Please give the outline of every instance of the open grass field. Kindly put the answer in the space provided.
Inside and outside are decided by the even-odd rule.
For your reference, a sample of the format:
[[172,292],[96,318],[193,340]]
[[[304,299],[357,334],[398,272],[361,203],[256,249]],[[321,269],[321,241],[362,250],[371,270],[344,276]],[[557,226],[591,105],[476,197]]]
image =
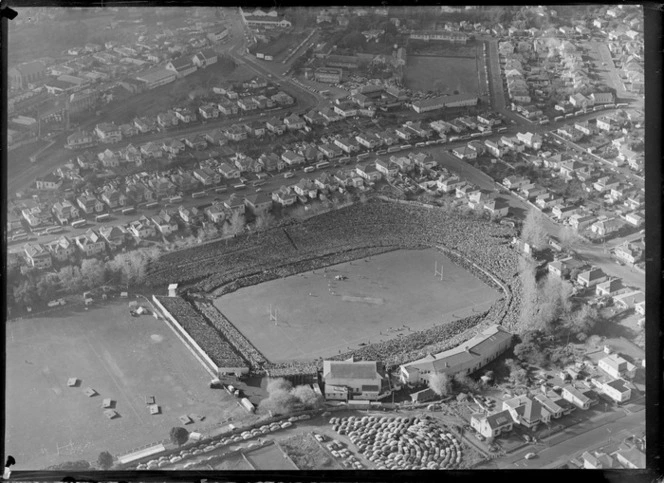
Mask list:
[[[5,422],[6,426],[5,444],[8,452],[16,458],[16,470],[40,469],[56,463],[81,459],[95,462],[99,453],[106,450],[117,456],[167,438],[171,427],[181,424],[177,418],[184,414],[206,416],[203,421],[187,425],[188,430],[199,429],[225,421],[230,417],[236,420],[247,415],[225,391],[213,390],[206,387],[211,377],[165,323],[150,316],[130,317],[126,301],[117,301],[85,311],[81,308],[66,308],[43,317],[7,322]],[[119,416],[111,420],[104,416],[101,401],[110,397]],[[144,399],[144,395],[154,395],[162,414],[150,415]],[[69,377],[77,377],[80,381],[78,387],[67,387]],[[90,386],[99,394],[88,398],[83,391]]]
[[279,445],[289,456],[300,470],[337,470],[342,468],[327,451],[323,449],[310,433],[301,433],[280,441]]
[[292,463],[289,459],[284,457],[284,453],[274,444],[270,444],[270,445],[245,453],[245,456],[251,465],[255,467],[258,470],[298,470],[299,468]]
[[479,90],[478,81],[477,63],[475,58],[424,56],[408,56],[406,66],[404,70],[404,83],[410,89],[417,91],[439,90],[444,94],[452,94],[456,91],[466,94],[477,94]]
[[[214,304],[254,345],[270,361],[307,360],[332,356],[367,343],[395,338],[413,331],[421,330],[487,309],[499,297],[499,293],[460,266],[456,265],[435,249],[401,250],[330,267],[325,271],[317,270],[244,288],[221,297]],[[444,281],[434,279],[434,260],[444,267]],[[277,322],[269,321],[270,305],[277,314]],[[336,275],[345,276],[347,280],[335,280]]]

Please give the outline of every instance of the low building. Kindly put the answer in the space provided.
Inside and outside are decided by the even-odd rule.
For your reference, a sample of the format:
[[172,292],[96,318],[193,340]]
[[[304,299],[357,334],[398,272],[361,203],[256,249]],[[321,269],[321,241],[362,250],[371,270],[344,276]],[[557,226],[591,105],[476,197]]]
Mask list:
[[431,374],[444,373],[451,377],[456,374],[469,374],[479,369],[497,357],[510,347],[512,342],[512,335],[498,325],[492,325],[468,341],[452,349],[434,355],[430,354],[421,359],[401,365],[399,369],[399,377],[404,384],[416,385],[427,381]]
[[551,415],[547,409],[536,399],[527,395],[521,395],[516,397],[503,401],[502,410],[508,413],[515,424],[521,425],[529,429],[535,429],[541,423],[549,423]]
[[52,260],[50,252],[42,245],[38,243],[29,243],[24,246],[23,250],[27,262],[30,267],[37,269],[49,269],[52,265]]
[[323,361],[323,380],[325,384],[325,399],[330,400],[351,400],[355,399],[372,400],[377,400],[381,394],[386,379],[380,363],[375,361],[354,361],[350,359],[345,361]]
[[627,385],[626,381],[622,379],[613,379],[613,380],[603,383],[600,389],[608,396],[613,400],[618,403],[623,403],[628,401],[631,397],[631,389]]
[[598,368],[605,372],[610,376],[616,379],[625,378],[630,379],[634,378],[636,370],[636,366],[635,366],[616,354],[612,354],[599,360],[598,364]]
[[454,95],[444,96],[412,102],[412,107],[415,112],[419,113],[446,108],[466,106],[476,106],[479,98],[476,96],[465,94]]
[[314,71],[314,79],[319,82],[336,84],[342,81],[343,75],[343,70],[340,68],[325,67],[321,67]]
[[567,384],[562,389],[562,397],[566,400],[573,404],[578,408],[586,410],[590,408],[592,400],[587,394],[571,385]]

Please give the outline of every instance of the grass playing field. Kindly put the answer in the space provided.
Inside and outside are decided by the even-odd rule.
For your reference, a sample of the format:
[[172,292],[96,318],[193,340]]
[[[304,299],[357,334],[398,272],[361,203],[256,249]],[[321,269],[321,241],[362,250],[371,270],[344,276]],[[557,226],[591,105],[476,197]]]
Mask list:
[[477,94],[479,90],[476,58],[422,56],[409,56],[404,71],[404,83],[410,89],[420,91],[438,90],[445,94],[453,94],[455,90],[463,94]]
[[276,445],[272,444],[267,446],[251,451],[245,453],[246,458],[253,467],[259,470],[296,470],[300,469],[291,462],[288,458],[285,458],[281,450]]
[[[16,458],[16,470],[41,469],[52,464],[81,459],[95,462],[99,453],[106,450],[117,456],[168,437],[171,427],[181,425],[177,418],[184,414],[206,416],[203,421],[187,425],[187,430],[198,429],[224,421],[231,417],[235,420],[245,417],[246,413],[226,391],[208,389],[207,385],[211,377],[166,324],[150,316],[130,317],[126,300],[111,302],[85,311],[81,308],[69,308],[41,317],[7,322],[5,422],[6,426],[5,445],[7,452]],[[103,414],[102,401],[110,397],[119,416],[109,421]],[[162,414],[150,415],[144,399],[144,395],[154,395]],[[68,387],[67,380],[75,376],[80,380],[79,387]],[[90,386],[99,394],[88,398],[83,391]]]
[[[395,338],[413,331],[421,330],[487,309],[499,296],[498,292],[461,267],[452,262],[435,249],[401,250],[330,267],[325,271],[317,270],[244,288],[217,299],[215,304],[271,363],[296,359],[307,360],[332,356],[362,344]],[[434,260],[443,265],[443,282],[434,278]],[[277,322],[270,320],[270,304],[277,315]],[[348,277],[344,280],[335,280],[337,275]]]

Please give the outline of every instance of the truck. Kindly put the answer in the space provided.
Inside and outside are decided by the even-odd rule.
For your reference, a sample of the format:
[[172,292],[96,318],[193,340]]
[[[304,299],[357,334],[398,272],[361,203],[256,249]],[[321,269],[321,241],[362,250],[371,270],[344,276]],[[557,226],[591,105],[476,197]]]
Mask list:
[[253,404],[245,397],[240,400],[241,405],[248,411],[252,413],[255,411],[255,408]]

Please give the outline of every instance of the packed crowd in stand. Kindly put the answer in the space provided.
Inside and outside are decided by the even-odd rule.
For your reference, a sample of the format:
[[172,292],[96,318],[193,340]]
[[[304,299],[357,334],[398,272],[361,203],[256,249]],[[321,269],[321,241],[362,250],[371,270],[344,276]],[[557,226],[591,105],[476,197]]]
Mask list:
[[157,297],[157,299],[163,306],[176,320],[218,367],[246,367],[246,363],[242,357],[237,352],[231,344],[198,313],[194,309],[188,302],[179,297]]
[[250,362],[252,369],[260,369],[267,361],[263,355],[250,343],[216,307],[207,301],[197,300],[193,300],[193,304],[198,310],[235,348],[240,353]]
[[[438,247],[449,258],[501,292],[503,296],[485,312],[403,337],[373,344],[333,357],[340,360],[352,356],[367,360],[379,360],[393,366],[450,348],[468,338],[473,327],[480,328],[491,323],[500,323],[510,329],[518,318],[521,291],[518,274],[518,254],[509,244],[514,232],[512,228],[490,221],[438,208],[372,199],[367,202],[328,212],[301,222],[288,221],[256,234],[239,236],[227,242],[222,241],[165,256],[155,267],[152,276],[155,283],[179,281],[189,282],[191,291],[212,298],[255,284],[396,249]],[[213,306],[203,309],[198,301],[197,306],[232,343],[257,369],[265,359]],[[263,364],[263,368],[282,371],[286,374],[309,374],[320,362],[294,361],[286,364]],[[217,313],[213,317],[211,308]]]

